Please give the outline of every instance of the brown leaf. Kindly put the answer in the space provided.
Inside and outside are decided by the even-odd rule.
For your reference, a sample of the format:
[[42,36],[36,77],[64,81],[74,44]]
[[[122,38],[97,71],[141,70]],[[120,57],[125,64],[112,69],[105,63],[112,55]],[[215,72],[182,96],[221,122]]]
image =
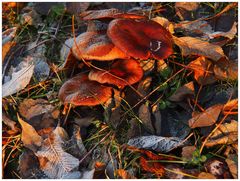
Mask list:
[[145,104],[142,104],[140,107],[138,112],[140,120],[141,120],[144,127],[153,134],[155,133],[152,123],[151,117],[151,113],[149,109],[149,106]]
[[225,59],[222,59],[218,61],[217,64],[214,65],[214,73],[217,79],[225,81],[226,80],[237,80],[238,78],[238,63],[237,61],[233,61]]
[[35,129],[29,124],[20,118],[19,115],[17,115],[19,123],[21,124],[22,130],[22,134],[21,139],[25,147],[26,147],[32,150],[32,151],[36,151],[38,147],[40,147],[42,145],[42,141],[43,141],[41,136],[39,136]]
[[190,160],[193,158],[193,153],[196,149],[196,147],[194,146],[186,146],[182,148],[182,157],[187,159]]
[[139,82],[137,90],[141,95],[146,96],[150,91],[150,86],[152,81],[152,77],[150,76],[147,77],[143,79]]
[[206,59],[202,56],[189,63],[188,67],[192,70],[194,71],[194,77],[198,84],[202,85],[206,85],[211,84],[217,81],[213,73],[213,66],[211,62]]
[[12,47],[13,48],[16,44],[17,43],[12,41],[10,42],[6,42],[2,47],[2,64],[4,61],[6,56]]
[[200,113],[193,116],[188,122],[188,123],[191,128],[202,127],[210,126],[214,124],[216,122],[221,111],[223,106],[221,105],[215,105]]
[[28,120],[36,116],[44,113],[51,112],[55,109],[54,108],[51,104],[49,104],[47,100],[41,99],[35,99],[37,100],[31,99],[24,99],[24,101],[20,103],[19,107],[19,111],[21,115],[22,116]]
[[219,37],[226,37],[231,40],[232,39],[234,38],[237,32],[237,24],[235,21],[231,29],[227,32],[215,32],[207,35],[211,38],[211,39]]
[[205,145],[205,146],[210,147],[220,144],[231,144],[237,141],[238,139],[237,134],[238,136],[238,122],[232,119],[230,123],[225,123],[220,125],[218,128],[207,141]]
[[171,101],[178,102],[183,100],[187,97],[189,96],[193,96],[194,94],[194,85],[192,81],[188,83],[177,89],[175,93],[169,97],[170,102]]
[[14,134],[18,132],[19,132],[19,128],[16,126],[16,122],[10,119],[5,112],[2,113],[2,117],[3,123],[4,123],[9,127]]
[[175,9],[176,13],[179,17],[181,20],[188,19],[190,16],[191,18],[191,13],[192,13],[198,9],[199,5],[199,3],[197,2],[176,2],[175,5]]
[[238,99],[234,99],[232,100],[231,100],[224,105],[223,109],[223,113],[224,115],[231,114],[238,114]]
[[213,60],[214,61],[218,61],[220,58],[225,57],[223,50],[220,46],[216,45],[214,45],[206,41],[203,41],[199,39],[191,37],[184,37],[178,38],[174,36],[173,37],[174,41],[176,45],[180,48],[183,56],[194,55],[203,56]]
[[123,169],[119,169],[117,170],[116,171],[117,175],[122,179],[135,179],[137,178],[132,175],[127,171]]
[[209,173],[205,172],[201,172],[198,176],[199,179],[215,179],[217,178],[213,175]]
[[237,163],[230,159],[227,159],[225,160],[233,177],[235,179],[239,178],[238,177],[238,167]]

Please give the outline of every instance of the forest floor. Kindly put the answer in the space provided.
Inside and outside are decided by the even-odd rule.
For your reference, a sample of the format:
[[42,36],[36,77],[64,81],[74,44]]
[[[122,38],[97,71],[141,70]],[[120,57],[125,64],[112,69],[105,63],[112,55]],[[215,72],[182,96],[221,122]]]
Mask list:
[[[2,154],[3,178],[99,178],[135,178],[139,179],[162,178],[174,179],[187,178],[238,178],[238,33],[238,3],[215,2],[187,3],[159,3],[155,2],[141,3],[136,2],[122,3],[86,2],[72,3],[34,2],[32,3],[2,3],[2,121]],[[102,37],[108,38],[107,42],[123,51],[130,44],[134,43],[133,50],[125,52],[132,59],[127,59],[127,65],[136,64],[142,74],[131,86],[129,82],[131,78],[124,80],[127,76],[136,76],[137,72],[133,67],[116,69],[121,60],[98,61],[94,58],[90,59],[76,56],[78,50],[94,48],[93,57],[102,57],[101,51],[108,51],[109,46]],[[131,26],[130,34],[123,40],[127,46],[120,49],[114,39],[115,34],[120,37],[128,31],[121,28],[110,36],[109,30],[114,18],[134,22],[136,26]],[[83,79],[88,79],[96,71],[107,73],[111,76],[121,76],[121,85],[92,82],[96,87],[89,89]],[[140,47],[154,34],[151,25],[157,22],[164,30],[155,49],[151,43],[147,50]],[[74,51],[74,46],[78,40],[77,36],[91,30],[98,39],[91,39]],[[144,60],[132,55],[136,49],[150,52],[151,56]],[[162,60],[157,54],[160,48],[165,48],[161,55],[169,53]],[[111,8],[118,9],[107,15],[100,11]],[[99,21],[85,19],[89,15]],[[145,27],[139,27],[139,22],[147,23]],[[136,37],[144,31],[148,31],[149,27],[149,33]],[[132,19],[144,15],[144,19]],[[73,77],[79,77],[75,83]],[[87,106],[89,96],[91,104]],[[83,95],[88,95],[82,102]],[[115,11],[121,12],[117,17]],[[99,105],[92,105],[97,101]]]

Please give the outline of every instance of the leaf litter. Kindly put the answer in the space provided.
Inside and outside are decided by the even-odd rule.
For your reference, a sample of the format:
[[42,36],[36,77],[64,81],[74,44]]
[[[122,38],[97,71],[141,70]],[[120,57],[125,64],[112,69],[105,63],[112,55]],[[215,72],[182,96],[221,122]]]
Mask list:
[[[27,5],[21,12],[20,24],[30,28],[39,26],[38,36],[23,43],[25,47],[20,50],[25,52],[16,58],[16,63],[10,59],[5,64],[3,79],[3,98],[8,103],[4,105],[4,122],[8,128],[3,129],[5,135],[15,135],[19,133],[18,122],[22,127],[21,139],[25,149],[19,159],[19,172],[21,178],[82,178],[88,179],[97,178],[237,178],[236,165],[231,158],[223,159],[215,159],[214,157],[236,152],[238,130],[237,113],[237,97],[231,94],[226,98],[217,99],[215,94],[220,92],[216,87],[223,89],[236,86],[235,82],[238,78],[237,57],[230,59],[231,48],[236,46],[230,42],[236,42],[237,24],[236,18],[232,18],[226,29],[219,25],[222,20],[233,16],[236,8],[236,3],[223,4],[219,3],[178,3],[167,5],[163,3],[118,4],[98,3],[35,3]],[[72,30],[77,34],[83,32],[85,24],[79,21],[78,14],[88,10],[110,8],[111,6],[130,11],[126,14],[114,16],[130,17],[128,13],[136,12],[147,15],[150,20],[158,23],[168,30],[173,38],[174,52],[167,60],[159,59],[137,60],[144,73],[142,79],[135,85],[122,89],[113,86],[111,98],[105,103],[98,106],[84,107],[77,107],[73,105],[65,105],[64,110],[57,96],[58,91],[61,85],[67,78],[79,73],[86,73],[93,68],[100,69],[110,67],[113,62],[80,61],[75,58],[71,51],[73,44]],[[211,155],[207,154],[210,147],[217,148],[225,146]],[[72,26],[70,20],[73,13],[76,17],[78,23]],[[12,44],[5,48],[7,54],[12,53]],[[126,145],[135,146],[131,151],[125,149]],[[12,116],[12,111],[17,111],[17,122],[16,117]],[[21,36],[16,38],[17,45],[21,40]],[[210,88],[216,89],[213,94]],[[204,10],[210,14],[203,14]],[[50,86],[45,84],[50,81]],[[206,158],[205,162],[201,158]]]

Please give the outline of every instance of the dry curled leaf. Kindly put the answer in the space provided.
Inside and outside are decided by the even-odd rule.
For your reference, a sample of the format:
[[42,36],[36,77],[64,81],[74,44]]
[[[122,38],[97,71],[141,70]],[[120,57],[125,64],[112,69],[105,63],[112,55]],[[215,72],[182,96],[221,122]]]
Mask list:
[[214,124],[216,122],[221,111],[223,106],[221,105],[215,105],[207,109],[203,112],[199,113],[196,113],[188,122],[188,123],[191,128],[202,127],[210,126]]
[[34,70],[34,65],[29,63],[24,65],[23,65],[20,70],[13,72],[11,76],[11,79],[3,84],[2,89],[2,97],[5,97],[13,94],[16,93],[21,90],[25,88],[29,83],[33,74]]
[[182,157],[187,159],[190,160],[193,158],[193,153],[196,149],[196,147],[194,146],[186,146],[182,148]]
[[194,85],[192,81],[188,83],[177,89],[175,93],[169,97],[170,102],[171,101],[178,102],[183,100],[188,96],[193,96],[194,94]]
[[213,64],[208,60],[204,57],[202,56],[189,63],[188,68],[194,71],[194,77],[198,84],[202,85],[206,85],[211,84],[217,81],[213,73]]
[[207,141],[205,145],[205,146],[210,147],[220,144],[230,144],[235,143],[238,139],[237,134],[238,136],[238,122],[232,119],[230,123],[225,123],[220,125],[218,128],[211,136]]
[[211,39],[219,37],[225,37],[231,40],[232,39],[234,38],[237,32],[237,24],[235,21],[231,29],[227,32],[221,32],[217,31],[219,32],[213,32],[215,33],[208,34],[209,38]]
[[175,43],[181,50],[183,56],[194,55],[203,56],[213,60],[214,61],[218,61],[220,58],[225,57],[223,50],[220,46],[216,45],[214,45],[206,41],[203,41],[199,39],[191,37],[180,37],[182,38],[173,37]]
[[183,145],[183,140],[179,138],[175,137],[165,137],[152,135],[150,136],[142,136],[130,139],[128,142],[128,145],[133,146],[139,148],[141,148],[153,150],[159,152],[168,152],[175,148],[179,147],[179,146]]
[[199,3],[197,2],[176,2],[175,5],[175,9],[176,13],[179,17],[181,20],[188,19],[190,18],[192,14],[190,13],[192,13],[198,9],[199,5]]

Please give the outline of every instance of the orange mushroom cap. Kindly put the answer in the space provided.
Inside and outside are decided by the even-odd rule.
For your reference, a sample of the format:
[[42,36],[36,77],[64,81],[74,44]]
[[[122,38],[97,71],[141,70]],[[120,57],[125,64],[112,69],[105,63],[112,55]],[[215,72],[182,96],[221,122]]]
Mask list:
[[133,59],[127,59],[129,60],[124,59],[126,60],[120,60],[116,61],[108,71],[98,70],[95,69],[90,71],[89,75],[88,76],[90,80],[94,80],[100,83],[106,83],[115,85],[119,87],[119,88],[123,88],[126,86],[131,85],[137,82],[141,79],[143,75],[143,71],[138,61]]
[[80,34],[76,39],[76,43],[73,44],[72,50],[73,54],[77,59],[81,60],[82,58],[86,60],[87,60],[110,61],[116,59],[128,58],[128,56],[115,46],[107,36],[106,34],[102,34],[98,32],[87,32]]
[[94,10],[86,11],[80,14],[80,16],[81,18],[82,16],[83,20],[88,20],[105,19],[110,19],[121,18],[138,19],[147,18],[144,16],[133,13],[124,13],[123,11],[113,8],[110,9],[98,10]]
[[153,57],[157,59],[164,59],[173,53],[172,46],[173,43],[171,34],[163,27],[159,24],[155,22],[150,20],[140,19],[136,20],[132,19],[116,19],[111,21],[107,30],[107,34],[114,44],[120,49],[127,54],[135,58],[146,59]]
[[111,98],[112,92],[111,88],[109,87],[104,86],[95,81],[93,81],[89,80],[87,75],[79,75],[73,78],[72,78],[64,83],[60,89],[59,94],[59,98],[64,104],[69,103],[70,103],[77,106],[93,106],[104,103],[105,102],[110,98]]

